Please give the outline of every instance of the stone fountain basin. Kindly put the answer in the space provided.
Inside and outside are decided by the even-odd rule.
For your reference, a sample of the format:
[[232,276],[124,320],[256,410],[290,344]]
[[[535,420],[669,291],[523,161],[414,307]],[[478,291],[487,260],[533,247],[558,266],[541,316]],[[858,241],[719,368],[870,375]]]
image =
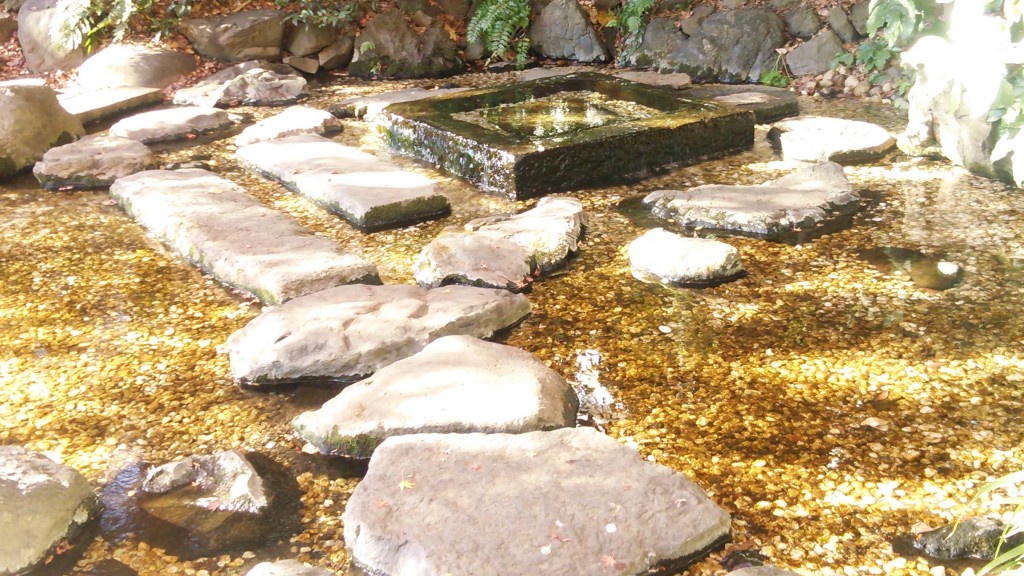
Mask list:
[[752,147],[754,134],[754,116],[751,112],[684,97],[672,89],[643,84],[596,73],[578,73],[492,88],[459,92],[389,106],[380,117],[385,138],[392,149],[434,164],[447,172],[470,180],[484,190],[522,199],[563,191],[639,180],[668,169]]

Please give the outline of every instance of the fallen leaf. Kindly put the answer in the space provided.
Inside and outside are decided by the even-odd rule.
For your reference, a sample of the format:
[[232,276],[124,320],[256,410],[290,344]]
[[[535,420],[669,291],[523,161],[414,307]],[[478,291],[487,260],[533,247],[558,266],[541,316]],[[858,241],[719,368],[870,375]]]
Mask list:
[[400,491],[404,492],[407,489],[412,489],[415,485],[415,483],[407,479],[403,479],[399,485]]

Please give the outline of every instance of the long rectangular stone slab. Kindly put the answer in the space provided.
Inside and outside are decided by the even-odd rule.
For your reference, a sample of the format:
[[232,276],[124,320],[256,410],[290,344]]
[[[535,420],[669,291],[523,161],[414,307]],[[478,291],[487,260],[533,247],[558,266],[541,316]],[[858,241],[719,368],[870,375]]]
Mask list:
[[158,104],[163,100],[162,90],[156,88],[136,87],[112,87],[90,92],[62,95],[58,99],[63,108],[78,118],[84,124],[99,121],[140,107]]
[[450,204],[446,197],[435,190],[434,181],[422,175],[402,169],[391,163],[356,149],[316,135],[300,135],[263,142],[239,148],[237,154],[243,163],[263,175],[273,178],[365,231],[372,231],[393,228],[446,216],[450,211]]
[[304,295],[341,285],[356,283],[380,284],[377,267],[355,255],[343,252],[333,240],[317,236],[280,212],[269,209],[250,196],[239,186],[203,169],[144,171],[115,181],[109,192],[124,209],[162,241],[224,283],[250,292],[266,303],[276,304]]

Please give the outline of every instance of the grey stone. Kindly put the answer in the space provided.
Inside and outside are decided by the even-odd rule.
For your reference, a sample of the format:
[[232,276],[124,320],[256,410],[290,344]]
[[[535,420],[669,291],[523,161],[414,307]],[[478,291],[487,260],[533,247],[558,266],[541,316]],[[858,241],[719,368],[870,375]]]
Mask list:
[[250,61],[238,64],[220,71],[202,80],[194,86],[176,91],[173,101],[176,104],[212,107],[216,106],[225,107],[241,105],[273,106],[293,103],[307,95],[307,81],[290,66],[262,61]]
[[690,36],[695,35],[701,23],[709,16],[715,12],[714,7],[709,4],[700,4],[692,8],[688,17],[684,19],[680,25],[680,29],[685,35]]
[[[955,525],[946,525],[934,530],[918,534],[905,534],[896,537],[893,542],[893,550],[903,555],[915,556],[920,555],[937,561],[960,560],[970,559],[984,561],[989,561],[994,558],[1003,534],[1004,525],[1001,521],[990,518],[968,518]],[[1024,538],[1019,533],[1011,535],[1007,548],[1011,549],[1015,546],[1024,543]]]
[[5,14],[0,11],[0,44],[3,44],[7,42],[17,30],[18,25],[16,16]]
[[775,10],[779,12],[784,12],[788,10],[794,9],[800,5],[800,0],[770,0],[770,6]]
[[344,67],[348,65],[352,58],[354,50],[354,37],[350,34],[344,34],[338,38],[335,42],[321,50],[318,55],[318,60],[321,68],[328,71]]
[[715,240],[682,236],[659,228],[649,231],[629,245],[628,250],[632,275],[643,282],[696,285],[716,283],[737,277],[743,270],[739,251],[731,245]]
[[450,211],[449,199],[435,190],[435,182],[426,176],[406,170],[375,156],[316,135],[300,135],[262,142],[240,148],[236,154],[243,163],[264,175],[277,179],[293,190],[340,216],[359,228],[369,231],[397,227],[441,217]]
[[312,58],[293,56],[284,56],[283,62],[295,69],[306,74],[316,74],[319,68],[319,60],[316,58]]
[[461,286],[451,286],[430,290],[410,285],[352,285],[323,290],[266,310],[228,338],[228,346],[232,377],[241,382],[256,385],[311,380],[351,380],[371,374],[388,365],[417,353],[432,341],[447,335],[462,334],[485,338],[518,322],[530,312],[530,304],[524,296],[501,290]]
[[262,562],[253,567],[250,571],[246,573],[246,576],[334,576],[335,573],[324,568],[310,566],[293,559],[287,559],[274,562]]
[[0,4],[0,8],[9,12],[17,14],[20,9],[24,4],[26,0],[5,0]]
[[76,84],[79,90],[86,91],[121,86],[157,88],[163,89],[176,82],[196,69],[196,63],[193,56],[175,51],[141,46],[115,44],[106,47],[88,58],[79,68]]
[[[174,504],[166,500],[166,505],[154,505],[150,503],[145,509],[177,525],[182,525],[179,511],[167,512],[174,507],[195,508],[213,511],[259,514],[269,507],[270,496],[261,478],[242,453],[233,450],[207,455],[192,456],[150,469],[141,489],[150,494],[163,494],[180,493]],[[186,518],[191,516],[191,512],[183,512]]]
[[638,48],[626,57],[623,63],[632,66],[647,68],[658,68],[662,62],[666,58],[673,52],[681,47],[686,39],[686,35],[677,27],[675,18],[655,17],[649,22],[644,32],[644,37]]
[[722,8],[726,10],[737,10],[741,8],[746,4],[746,0],[722,0]]
[[224,283],[247,291],[272,304],[342,284],[358,282],[379,282],[376,267],[356,256],[343,252],[334,241],[313,234],[285,215],[265,207],[238,186],[203,170],[147,171],[120,179],[112,185],[110,192],[123,208],[159,239]]
[[821,29],[822,23],[820,18],[815,10],[809,7],[800,7],[783,14],[783,19],[785,22],[788,30],[792,36],[802,39],[810,39]]
[[227,112],[214,108],[187,106],[140,113],[118,121],[109,130],[110,135],[133,139],[143,143],[151,143],[184,139],[192,135],[197,135],[217,131],[232,125],[233,121]]
[[545,57],[558,59],[562,58],[585,62],[603,62],[608,60],[608,55],[597,33],[591,24],[587,13],[576,0],[552,0],[530,24],[529,35],[532,50]]
[[727,576],[801,576],[797,573],[772,566],[754,566],[739,569],[729,572]]
[[417,354],[385,367],[369,378],[348,387],[318,410],[303,413],[292,422],[294,428],[323,453],[356,458],[369,458],[376,447],[387,438],[400,435],[424,433],[518,433],[574,426],[579,405],[576,393],[564,379],[527,351],[456,334],[433,341]]
[[599,10],[606,11],[611,10],[622,3],[623,0],[594,0],[594,7]]
[[33,74],[42,74],[58,70],[69,70],[78,66],[84,61],[85,56],[83,48],[70,49],[61,47],[51,37],[50,32],[56,13],[56,0],[27,0],[18,10],[18,40],[28,68]]
[[90,123],[120,115],[127,111],[160,103],[164,100],[162,90],[157,88],[127,87],[122,86],[83,92],[71,92],[63,94],[58,97],[61,106],[84,124]]
[[872,162],[882,157],[895,146],[895,140],[884,128],[867,122],[826,117],[805,116],[781,121],[773,125],[768,135],[769,140],[776,146],[780,148],[784,159],[808,162],[819,162],[830,161],[842,164],[852,164]]
[[657,218],[675,221],[678,226],[709,229],[763,237],[771,239],[783,237],[798,229],[810,229],[832,218],[853,213],[858,208],[859,198],[846,178],[840,165],[833,163],[822,163],[798,170],[782,178],[756,186],[706,185],[681,191],[673,190],[655,191],[643,199]]
[[717,81],[730,83],[757,82],[762,72],[773,68],[778,55],[775,50],[784,44],[782,20],[773,12],[763,9],[746,9],[717,12],[704,20],[696,34],[682,42],[671,54],[661,61],[657,68],[686,72],[697,82]]
[[375,452],[366,475],[348,501],[343,518],[345,542],[354,563],[370,573],[391,576],[495,573],[540,576],[592,573],[613,573],[631,576],[657,571],[660,565],[691,561],[729,536],[730,516],[708,498],[702,489],[678,472],[644,460],[633,450],[591,428],[569,428],[520,434],[424,434],[389,438]]
[[808,41],[796,47],[785,56],[787,66],[791,73],[796,76],[819,74],[831,70],[833,58],[844,50],[840,38],[831,30],[826,29]]
[[691,77],[684,73],[663,73],[652,71],[620,70],[616,70],[611,73],[617,77],[635,82],[653,85],[670,87],[677,89],[686,88],[692,85]]
[[0,539],[0,574],[21,574],[41,563],[50,551],[64,541],[73,539],[99,511],[99,502],[88,482],[81,474],[67,466],[54,462],[42,454],[30,451],[18,446],[0,446],[0,522],[4,529],[4,537]]
[[227,15],[196,19],[186,19],[181,24],[181,30],[199,54],[208,58],[238,62],[261,59],[275,60],[280,58],[284,30],[283,25],[284,12],[276,10],[250,10]]
[[61,107],[53,90],[47,86],[4,82],[0,82],[0,134],[0,178],[14,174],[32,165],[43,157],[44,153],[52,147],[76,140],[85,133],[80,121]]
[[954,262],[929,258],[925,258],[911,263],[910,273],[911,279],[917,286],[934,290],[947,290],[958,284],[962,279],[964,271],[960,265]]
[[304,134],[312,134],[319,135],[341,131],[343,127],[340,121],[327,111],[303,106],[294,106],[285,109],[279,114],[266,118],[247,128],[233,140],[235,145],[239,147],[283,137]]
[[799,114],[799,108],[796,94],[788,89],[761,85],[702,84],[693,86],[684,92],[685,96],[694,98],[712,100],[716,103],[752,111],[758,124],[768,123]]
[[414,272],[417,282],[424,286],[439,286],[454,283],[501,288],[517,291],[525,288],[534,277],[551,272],[561,266],[570,255],[576,252],[586,221],[582,203],[573,198],[547,197],[540,200],[533,209],[516,215],[485,218],[471,221],[461,229],[449,227],[424,248],[414,264]]
[[844,43],[851,43],[856,42],[859,36],[857,31],[854,27],[847,13],[842,7],[837,5],[829,9],[828,16],[828,23],[830,27]]
[[33,172],[42,186],[47,189],[82,188],[108,187],[117,179],[153,167],[154,155],[144,144],[130,139],[113,136],[94,134],[83,138],[76,142],[53,148],[46,152],[41,160],[35,164]]
[[459,88],[437,89],[430,90],[421,88],[410,88],[369,96],[359,96],[347,98],[333,105],[329,108],[332,114],[339,117],[350,117],[359,118],[369,121],[376,121],[387,106],[397,103],[415,101],[425,98],[464,91],[469,88]]
[[853,5],[850,10],[850,17],[851,23],[859,35],[864,36],[868,36],[867,23],[870,7],[870,0],[861,0]]
[[360,33],[355,42],[356,46],[367,48],[357,51],[348,67],[350,74],[361,77],[411,78],[448,76],[463,72],[465,64],[459,55],[457,46],[439,21],[435,22],[422,33],[418,33],[398,10],[391,10],[374,16]]
[[304,57],[312,55],[336,41],[338,37],[338,30],[328,26],[313,26],[309,24],[301,24],[291,28],[288,32],[285,39],[284,48],[294,56]]

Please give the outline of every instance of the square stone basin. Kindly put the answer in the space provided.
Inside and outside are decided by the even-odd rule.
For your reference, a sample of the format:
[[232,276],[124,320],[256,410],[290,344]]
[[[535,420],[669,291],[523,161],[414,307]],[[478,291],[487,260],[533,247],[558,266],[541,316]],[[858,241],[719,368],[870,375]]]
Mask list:
[[686,97],[673,89],[648,85],[596,73],[578,73],[492,88],[459,92],[388,106],[381,117],[384,135],[391,149],[432,163],[447,172],[470,180],[482,189],[521,199],[562,191],[634,181],[668,169],[752,147],[754,135],[754,116],[751,112]]

